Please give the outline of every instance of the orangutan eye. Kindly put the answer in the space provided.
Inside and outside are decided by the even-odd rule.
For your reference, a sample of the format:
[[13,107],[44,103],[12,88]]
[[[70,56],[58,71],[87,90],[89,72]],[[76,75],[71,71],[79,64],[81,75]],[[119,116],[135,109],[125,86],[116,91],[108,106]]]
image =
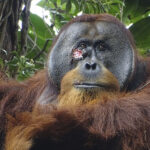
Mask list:
[[98,52],[102,52],[108,50],[109,50],[109,48],[107,44],[105,42],[101,41],[99,42],[97,42],[96,47],[96,51]]
[[106,49],[106,48],[104,44],[105,43],[100,43],[97,48],[99,51],[105,51]]
[[80,43],[79,48],[84,49],[86,48],[86,44],[84,43]]
[[72,54],[73,59],[78,60],[84,59],[83,58],[83,51],[79,49],[73,49]]

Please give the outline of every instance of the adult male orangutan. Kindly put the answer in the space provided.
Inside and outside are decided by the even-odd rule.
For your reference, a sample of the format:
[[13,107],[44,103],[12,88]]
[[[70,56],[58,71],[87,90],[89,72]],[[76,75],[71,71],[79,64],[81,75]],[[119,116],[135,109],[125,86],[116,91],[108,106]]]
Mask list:
[[101,14],[99,15],[84,15],[76,17],[64,26],[54,41],[48,59],[46,69],[39,72],[31,78],[23,82],[19,83],[15,81],[0,81],[0,140],[1,146],[0,150],[90,150],[150,150],[150,83],[149,79],[150,75],[150,59],[140,57],[137,53],[133,38],[131,34],[122,23],[112,16],[107,14]]

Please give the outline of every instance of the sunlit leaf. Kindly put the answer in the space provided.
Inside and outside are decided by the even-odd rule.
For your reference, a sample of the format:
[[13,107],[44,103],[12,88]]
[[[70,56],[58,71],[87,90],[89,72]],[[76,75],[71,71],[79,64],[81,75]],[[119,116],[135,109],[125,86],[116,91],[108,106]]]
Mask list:
[[48,38],[52,36],[51,35],[49,28],[48,30],[48,25],[42,20],[44,19],[42,19],[38,16],[34,14],[31,14],[30,16],[30,20],[32,24],[34,29],[35,29],[36,33],[37,34],[44,38]]
[[76,12],[75,12],[76,14],[79,10],[79,4],[77,0],[72,0],[72,4],[73,2],[76,8]]

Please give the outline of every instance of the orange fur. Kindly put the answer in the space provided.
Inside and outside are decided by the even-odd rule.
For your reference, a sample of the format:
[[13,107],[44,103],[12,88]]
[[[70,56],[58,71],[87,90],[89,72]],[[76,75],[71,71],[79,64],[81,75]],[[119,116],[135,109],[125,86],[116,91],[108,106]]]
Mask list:
[[[102,67],[103,74],[95,80],[98,82],[107,84],[111,86],[113,90],[106,91],[102,89],[100,90],[94,90],[90,92],[86,92],[86,90],[81,90],[73,88],[73,83],[76,81],[83,82],[84,78],[78,73],[78,68],[72,70],[65,75],[62,81],[61,87],[61,91],[57,88],[53,84],[46,70],[40,72],[25,82],[19,83],[15,81],[10,81],[4,82],[1,78],[0,82],[0,149],[11,150],[39,150],[43,149],[64,150],[138,150],[148,150],[150,146],[150,85],[145,83],[147,82],[150,75],[150,71],[149,67],[150,63],[150,59],[145,60],[136,55],[134,59],[136,62],[135,69],[132,77],[127,84],[127,91],[135,90],[134,92],[128,93],[118,93],[119,87],[118,82],[112,73],[107,70],[106,68]],[[56,39],[53,43],[53,46],[64,29],[74,22],[82,22],[105,21],[117,24],[128,38],[132,47],[136,50],[133,38],[129,31],[116,19],[110,15],[102,14],[100,15],[86,15],[75,18],[63,28]],[[45,102],[51,102],[51,98],[56,100],[57,95],[59,103],[58,107],[52,105],[38,104],[35,103],[40,99],[42,101],[49,99]],[[142,71],[139,78],[139,70]],[[140,81],[137,86],[137,81]]]
[[104,99],[103,104],[101,101],[93,105],[89,104],[85,104],[81,106],[62,107],[56,108],[50,105],[45,106],[37,105],[33,112],[23,113],[18,115],[14,118],[9,117],[9,125],[7,129],[6,144],[5,150],[21,150],[19,149],[28,150],[34,148],[37,150],[41,150],[44,144],[48,150],[49,149],[57,150],[60,148],[63,150],[77,150],[100,150],[98,149],[107,150],[111,149],[118,150],[139,150],[148,149],[150,145],[150,138],[149,134],[150,130],[150,103],[149,98],[150,94],[149,92],[150,86],[148,86],[140,92],[121,95],[113,95],[113,97],[108,95]]

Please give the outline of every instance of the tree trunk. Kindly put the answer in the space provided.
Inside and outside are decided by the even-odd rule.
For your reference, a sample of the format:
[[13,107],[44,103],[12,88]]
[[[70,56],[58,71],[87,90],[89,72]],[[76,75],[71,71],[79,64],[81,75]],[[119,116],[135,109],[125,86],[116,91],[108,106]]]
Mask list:
[[[13,55],[11,52],[15,50],[16,51],[20,51],[24,50],[26,46],[26,42],[28,26],[29,11],[31,2],[31,0],[4,0],[0,1],[0,41],[0,56],[3,60],[7,60],[8,61],[12,59]],[[20,45],[18,45],[18,24],[20,18],[22,21],[21,37],[21,41],[19,41]],[[22,6],[24,5],[24,7],[22,10]],[[20,46],[20,50],[19,48]]]

